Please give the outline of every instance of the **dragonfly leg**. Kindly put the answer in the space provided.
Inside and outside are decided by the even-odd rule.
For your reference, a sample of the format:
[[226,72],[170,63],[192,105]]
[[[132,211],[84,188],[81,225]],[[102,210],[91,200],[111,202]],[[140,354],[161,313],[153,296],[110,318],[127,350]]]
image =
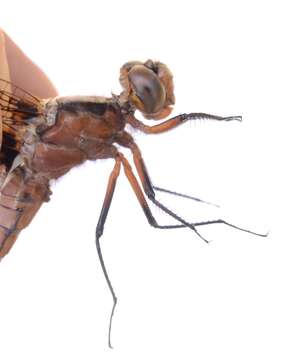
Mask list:
[[[169,215],[176,219],[180,224],[170,225],[159,225],[156,221],[152,215],[145,198],[140,200],[139,196],[137,195],[142,207],[149,222],[153,226],[158,228],[167,229],[172,229],[188,227],[191,229],[193,228],[199,237],[201,237],[204,241],[209,242],[197,232],[195,228],[200,226],[216,224],[223,224],[241,231],[247,232],[254,235],[266,237],[268,233],[263,234],[254,232],[250,230],[239,227],[222,219],[211,220],[207,221],[199,222],[195,222],[189,223],[168,209],[157,200],[155,198],[155,194],[153,190],[153,186],[151,181],[143,159],[140,150],[133,140],[130,134],[124,133],[120,139],[117,139],[118,143],[129,148],[132,151],[133,157],[137,172],[139,176],[145,193],[149,199],[157,206]],[[132,173],[132,175],[134,178],[132,185],[136,194],[140,191],[142,191],[136,179]],[[162,189],[163,192],[168,190]],[[131,167],[129,172],[132,172]],[[144,197],[143,192],[141,197]],[[135,190],[137,188],[137,193]]]
[[182,114],[174,117],[154,126],[150,126],[146,125],[137,119],[132,115],[127,116],[127,122],[132,126],[147,134],[157,134],[165,132],[170,130],[190,120],[203,120],[226,121],[242,121],[242,116],[235,116],[223,117],[210,114],[202,113],[190,113],[186,114]]
[[[117,143],[128,148],[132,151],[133,157],[137,172],[139,176],[145,193],[149,200],[153,203],[164,212],[188,228],[195,232],[200,238],[206,242],[208,242],[195,228],[194,226],[172,211],[156,199],[152,183],[151,181],[140,151],[140,150],[129,133],[123,132],[116,140]],[[125,170],[128,169],[126,172],[127,178],[128,176],[134,177],[130,166],[125,159],[126,166]],[[148,218],[148,220],[151,225],[157,227],[161,227],[154,221],[153,223],[151,217]],[[133,178],[131,185],[136,187],[137,180]],[[145,207],[142,206],[145,213],[147,216],[147,208],[145,204]],[[171,228],[169,226],[164,228]],[[136,191],[136,195],[139,190]],[[133,187],[135,191],[136,188]],[[141,200],[140,203],[143,204]]]
[[162,188],[152,185],[153,189],[157,191],[167,193],[176,196],[181,197],[192,200],[194,201],[203,203],[217,207],[221,207],[219,205],[215,204],[212,203],[190,195],[188,195],[181,193],[177,192]]
[[112,321],[115,309],[117,302],[117,298],[111,282],[107,272],[105,264],[102,253],[100,242],[100,238],[102,235],[104,230],[104,226],[109,210],[112,200],[114,192],[116,186],[116,182],[120,172],[120,168],[121,160],[120,156],[116,156],[115,160],[115,164],[113,169],[110,175],[104,200],[100,215],[96,229],[96,245],[99,258],[103,273],[112,296],[113,300],[113,307],[111,313],[109,322],[108,343],[109,347],[112,348],[111,341],[111,333]]

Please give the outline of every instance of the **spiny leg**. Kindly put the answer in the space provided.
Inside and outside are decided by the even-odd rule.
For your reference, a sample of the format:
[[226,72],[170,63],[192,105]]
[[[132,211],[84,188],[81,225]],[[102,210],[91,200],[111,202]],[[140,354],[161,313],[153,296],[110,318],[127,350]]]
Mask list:
[[[194,222],[189,224],[195,227],[206,225],[220,224],[224,224],[225,225],[244,232],[250,233],[250,234],[263,237],[267,237],[268,236],[268,232],[264,234],[259,233],[240,227],[226,221],[227,220],[220,219],[217,219],[213,220],[209,220],[198,222]],[[156,190],[161,189],[160,191],[168,192],[169,193],[191,199],[199,201],[201,200],[190,196],[172,192],[168,190],[156,187],[153,187],[154,189],[156,188]],[[163,229],[174,229],[187,227],[186,225],[182,224],[177,224],[173,225],[167,225],[159,226],[160,225],[156,226]],[[216,206],[218,205],[213,205]]]
[[115,138],[117,143],[130,149],[133,153],[133,157],[137,172],[139,176],[145,193],[149,200],[153,203],[159,208],[182,224],[194,231],[201,239],[208,243],[208,241],[188,222],[170,210],[156,199],[152,184],[150,179],[139,149],[135,143],[131,135],[126,132],[123,132]]
[[[166,208],[157,201],[155,203],[162,209],[181,223],[182,224],[170,225],[159,225],[153,216],[140,186],[135,176],[129,163],[121,153],[118,153],[115,159],[115,165],[109,177],[108,185],[96,230],[96,243],[98,254],[103,272],[105,278],[113,299],[113,305],[109,321],[108,344],[111,349],[111,336],[112,320],[117,302],[117,298],[108,274],[105,265],[100,244],[100,238],[103,234],[104,226],[112,200],[116,184],[116,181],[119,175],[120,169],[120,164],[122,163],[126,175],[134,191],[150,225],[157,228],[164,229],[170,229],[191,227],[214,224],[224,224],[233,228],[256,235],[265,237],[269,234],[261,234],[245,229],[244,229],[220,219],[193,223],[188,223],[184,220]],[[196,231],[197,235],[207,242],[200,234]],[[142,175],[148,177],[148,173]]]
[[[219,224],[223,224],[232,228],[236,229],[240,231],[246,232],[250,234],[262,237],[267,237],[269,233],[270,232],[264,233],[265,234],[255,232],[244,228],[242,228],[226,221],[222,219],[216,219],[214,220],[205,220],[207,221],[196,222],[190,223],[191,225],[196,227],[200,226],[209,225]],[[174,225],[168,225],[170,226],[164,228],[168,229],[173,229],[184,228],[185,226],[181,224],[176,224]]]
[[188,227],[185,221],[174,214],[174,217],[183,223],[179,225],[159,225],[156,221],[146,201],[145,197],[129,163],[121,153],[118,153],[115,159],[115,165],[109,177],[106,193],[100,215],[96,230],[96,244],[99,258],[105,279],[113,299],[113,307],[110,315],[108,337],[108,344],[110,348],[112,348],[111,341],[111,333],[113,317],[117,302],[117,298],[113,287],[106,269],[105,263],[103,257],[100,243],[100,239],[103,234],[104,226],[112,200],[117,180],[120,170],[120,164],[122,163],[126,175],[135,193],[149,223],[151,225],[156,228],[165,229],[184,227]]
[[242,116],[236,116],[224,117],[203,113],[190,113],[188,114],[182,114],[174,117],[154,126],[150,126],[146,125],[137,119],[132,115],[127,116],[127,122],[132,126],[148,134],[157,134],[165,132],[174,128],[190,120],[205,120],[224,121],[228,122],[229,121],[242,121]]
[[[146,200],[143,192],[136,177],[135,176],[131,167],[129,163],[125,157],[121,154],[120,154],[123,167],[124,167],[125,174],[141,206],[148,221],[150,225],[156,228],[163,229],[168,229],[175,228],[175,225],[159,225],[155,219],[152,213]],[[195,229],[191,224],[187,222],[177,215],[163,206],[163,205],[158,202],[158,207],[166,210],[163,210],[181,223],[179,227],[187,227]],[[195,231],[198,236],[202,238],[205,242],[209,242],[201,236],[197,231]]]
[[[139,202],[150,225],[156,228],[163,229],[171,229],[184,228],[188,226],[183,224],[167,225],[159,225],[152,214],[152,213],[147,202],[140,186],[136,178],[128,161],[121,155],[125,173],[136,195]],[[226,221],[222,219],[217,219],[215,220],[211,220],[199,222],[189,223],[194,227],[206,225],[219,224],[223,224],[241,231],[245,232],[262,237],[266,237],[269,233],[263,234],[254,232],[250,230],[239,227]]]
[[[167,229],[171,228],[171,225],[159,225],[153,216],[144,196],[141,188],[136,178],[133,173],[132,169],[130,165],[121,153],[122,163],[124,167],[125,173],[140,203],[148,221],[150,225],[158,228]],[[156,201],[155,196],[150,180],[144,183],[141,178],[144,189],[144,191],[148,198],[159,208],[182,224],[187,227],[194,231],[201,239],[208,243],[208,241],[188,222],[170,210],[162,204],[157,200]],[[124,142],[122,138],[120,143],[119,137],[116,141],[124,146]],[[141,174],[138,172],[139,176],[148,176],[148,172]],[[133,138],[127,133],[123,133],[128,137],[129,140]]]
[[192,224],[192,225],[197,226],[207,225],[218,224],[223,224],[238,230],[249,233],[250,234],[262,237],[267,237],[269,233],[269,230],[267,233],[261,234],[263,233],[259,233],[243,228],[239,227],[222,219],[218,219],[216,220],[212,220],[201,222],[197,222]]
[[113,299],[113,305],[111,313],[109,322],[108,339],[108,344],[110,348],[112,348],[111,341],[111,333],[112,321],[115,309],[117,302],[117,298],[115,294],[114,290],[107,272],[106,267],[104,262],[101,248],[100,243],[100,238],[102,235],[104,230],[104,226],[108,213],[112,200],[116,184],[116,181],[119,175],[120,171],[120,167],[121,161],[119,155],[115,159],[115,164],[113,169],[110,175],[104,200],[100,215],[96,229],[96,245],[99,258],[103,273]]
[[[136,178],[128,161],[124,158],[122,154],[120,154],[124,168],[125,173],[137,197],[139,202],[150,225],[156,228],[163,229],[170,229],[185,228],[188,226],[184,224],[164,225],[159,225],[152,214],[152,213],[147,202],[140,186]],[[268,232],[264,234],[255,232],[235,225],[222,219],[217,219],[213,220],[209,220],[191,223],[189,224],[195,227],[207,225],[222,224],[244,232],[246,232],[257,236],[266,237],[268,236]]]
[[[134,156],[134,160],[141,179],[143,178],[144,180],[145,181],[150,182],[147,187],[151,186],[153,188],[143,159],[141,156],[140,150],[138,148],[136,144],[133,145],[135,145],[134,150],[132,149],[133,154]],[[265,237],[269,234],[268,233],[264,234],[257,233],[250,230],[239,227],[219,218],[218,220],[213,220],[201,222],[197,222],[191,223],[189,224],[195,227],[204,225],[217,224],[223,224],[241,231],[249,233],[255,235]],[[176,224],[178,225],[173,225],[169,228],[180,228],[185,227],[180,224]],[[143,173],[143,177],[141,178],[140,171],[144,172]],[[148,198],[154,202],[149,196],[147,193]],[[205,240],[203,237],[201,238],[207,242],[209,241]],[[145,187],[143,183],[144,189]],[[200,236],[199,232],[198,235]],[[183,195],[182,193],[181,196]],[[186,197],[188,196],[183,196]]]
[[181,197],[192,200],[203,203],[217,207],[221,207],[219,205],[206,201],[203,200],[199,198],[184,194],[173,191],[158,187],[154,186],[152,186],[154,190],[167,193],[173,195],[180,197]]
[[[163,229],[168,229],[181,228],[188,227],[188,223],[166,208],[155,199],[155,195],[153,190],[153,186],[150,179],[143,159],[140,151],[138,147],[134,142],[131,136],[126,133],[121,134],[121,138],[116,140],[118,143],[131,149],[134,158],[134,162],[136,166],[137,171],[141,180],[145,193],[150,200],[160,208],[173,217],[179,221],[182,224],[159,226],[152,225]],[[262,234],[254,232],[250,230],[239,227],[219,218],[218,220],[211,220],[203,222],[199,222],[189,223],[191,229],[195,227],[203,225],[218,224],[223,224],[241,231],[247,232],[251,234],[265,237],[269,234]],[[205,239],[197,232],[197,235],[201,237],[204,241],[209,242]],[[145,206],[148,207],[147,202]]]

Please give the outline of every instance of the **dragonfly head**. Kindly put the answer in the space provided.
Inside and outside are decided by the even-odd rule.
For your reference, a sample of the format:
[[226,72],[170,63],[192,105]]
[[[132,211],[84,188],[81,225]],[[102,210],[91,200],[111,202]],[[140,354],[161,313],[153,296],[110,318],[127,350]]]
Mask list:
[[136,61],[129,62],[123,65],[120,72],[120,82],[124,90],[123,95],[133,106],[143,114],[145,118],[157,120],[162,119],[168,116],[172,110],[171,105],[175,104],[175,99],[173,89],[173,75],[165,64],[157,61],[148,60],[144,63]]

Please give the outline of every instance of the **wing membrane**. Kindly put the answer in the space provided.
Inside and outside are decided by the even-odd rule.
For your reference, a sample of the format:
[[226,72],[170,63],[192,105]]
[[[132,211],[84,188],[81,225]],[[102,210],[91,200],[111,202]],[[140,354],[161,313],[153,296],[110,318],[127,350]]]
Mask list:
[[26,91],[7,81],[0,78],[0,104],[2,112],[2,119],[3,123],[16,122],[23,121],[31,117],[38,116],[41,110],[41,106],[40,99],[32,95]]
[[42,109],[41,100],[15,85],[6,80],[0,79],[0,106],[2,122],[0,125],[0,163],[4,164],[9,167],[13,159],[17,154],[20,147],[22,136],[26,126],[29,124],[31,119],[42,114]]

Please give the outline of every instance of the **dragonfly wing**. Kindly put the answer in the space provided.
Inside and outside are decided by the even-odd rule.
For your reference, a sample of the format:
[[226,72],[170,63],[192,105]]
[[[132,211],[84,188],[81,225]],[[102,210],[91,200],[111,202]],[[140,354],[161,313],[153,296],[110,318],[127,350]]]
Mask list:
[[0,140],[0,164],[5,164],[7,169],[9,169],[21,146],[22,137],[26,127],[30,124],[30,120],[43,114],[43,106],[40,99],[6,80],[0,78],[0,102],[1,120],[0,133],[1,131]]
[[42,110],[41,99],[33,95],[4,79],[0,79],[0,105],[2,112],[2,120],[3,124],[14,122],[26,121],[28,119],[32,117],[38,116]]

